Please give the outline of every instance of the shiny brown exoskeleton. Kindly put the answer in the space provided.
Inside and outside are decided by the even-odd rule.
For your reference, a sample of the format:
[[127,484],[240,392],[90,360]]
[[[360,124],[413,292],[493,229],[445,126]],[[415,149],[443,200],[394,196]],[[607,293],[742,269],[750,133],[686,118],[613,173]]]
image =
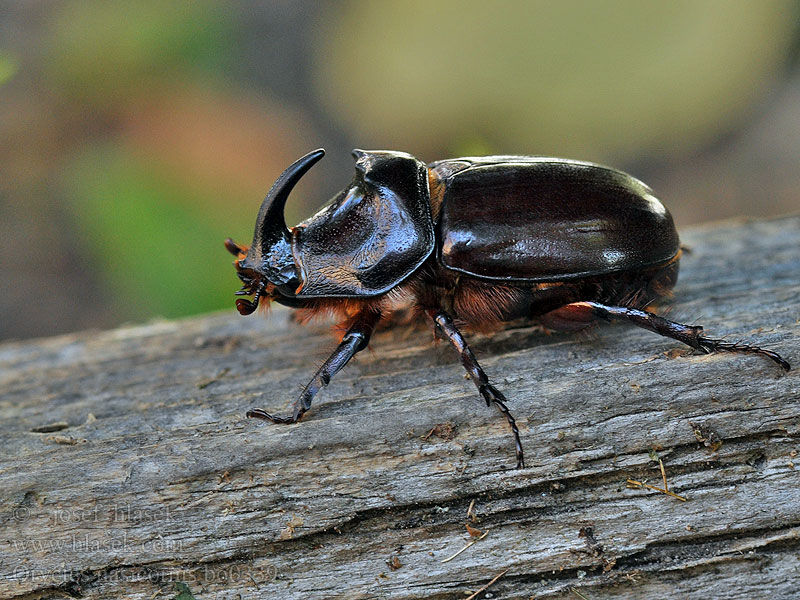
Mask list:
[[465,368],[487,405],[494,404],[505,416],[514,434],[518,467],[525,467],[519,431],[502,393],[491,384],[457,327],[491,333],[514,319],[533,318],[552,329],[580,329],[596,320],[620,319],[678,341],[703,352],[722,351],[756,354],[769,358],[788,371],[791,366],[777,353],[756,347],[704,337],[702,327],[685,325],[665,319],[644,308],[670,292],[677,279],[681,247],[671,216],[646,185],[623,172],[590,163],[545,157],[507,156],[450,159],[426,165],[406,153],[354,151],[357,172],[353,182],[310,219],[288,229],[282,213],[292,187],[325,153],[318,149],[295,162],[278,179],[260,207],[252,246],[242,247],[227,239],[226,248],[238,258],[234,263],[244,287],[236,294],[253,296],[251,301],[240,297],[235,304],[242,315],[253,313],[263,298],[313,314],[326,311],[337,316],[346,334],[294,403],[293,415],[281,418],[256,408],[247,414],[276,423],[295,423],[310,407],[313,397],[355,354],[366,347],[378,322],[389,321],[397,309],[410,305],[420,314],[425,314],[458,351]]

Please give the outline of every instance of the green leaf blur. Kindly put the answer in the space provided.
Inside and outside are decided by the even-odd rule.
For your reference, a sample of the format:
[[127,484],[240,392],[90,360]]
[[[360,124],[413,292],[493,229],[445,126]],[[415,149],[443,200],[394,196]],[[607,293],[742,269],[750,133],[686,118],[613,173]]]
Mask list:
[[222,68],[230,56],[231,26],[221,6],[206,2],[162,2],[158,0],[144,0],[131,3],[107,2],[100,0],[66,3],[52,23],[53,30],[46,67],[49,77],[62,92],[87,103],[104,105],[124,101],[126,97],[136,97],[148,92],[147,85],[157,85],[167,77],[187,77],[213,74]]
[[244,217],[232,216],[227,227],[219,216],[191,208],[197,195],[160,173],[159,169],[118,149],[109,148],[96,150],[79,158],[69,170],[68,188],[73,216],[108,288],[127,314],[137,318],[157,315],[172,317],[215,309],[232,304],[232,291],[238,283],[230,265],[232,258],[223,249],[224,230],[245,228]]

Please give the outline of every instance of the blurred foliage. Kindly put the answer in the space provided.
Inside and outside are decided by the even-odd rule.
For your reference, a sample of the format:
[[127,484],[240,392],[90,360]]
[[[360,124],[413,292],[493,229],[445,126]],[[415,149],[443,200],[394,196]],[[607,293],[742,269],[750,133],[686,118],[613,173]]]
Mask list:
[[48,77],[62,93],[88,105],[111,106],[148,93],[148,87],[164,81],[218,73],[228,64],[233,46],[233,24],[224,5],[207,1],[171,2],[160,0],[138,0],[134,2],[109,2],[105,0],[82,0],[64,3],[51,22],[52,31],[45,66]]
[[[799,2],[790,0],[618,1],[464,0],[317,3],[310,0],[261,2],[64,0],[56,3],[7,3],[0,15],[0,134],[1,190],[0,245],[4,251],[0,272],[10,293],[0,297],[0,315],[15,311],[15,318],[0,320],[0,336],[43,334],[158,315],[172,317],[232,306],[238,283],[221,241],[227,236],[248,244],[260,200],[284,167],[312,148],[326,145],[329,156],[300,182],[287,207],[287,222],[298,223],[347,182],[352,172],[351,147],[407,150],[424,160],[495,153],[552,154],[605,161],[624,168],[632,162],[667,165],[685,161],[742,123],[775,81],[797,34]],[[771,184],[774,198],[795,198],[795,179],[779,179],[766,167],[768,182],[751,176],[752,154],[726,161],[699,195],[732,197],[752,179],[746,202]],[[761,145],[788,156],[800,137],[778,124],[779,133],[791,139],[782,146],[766,141]],[[677,218],[682,206],[700,202],[681,189],[668,202]],[[697,181],[713,170],[699,163],[688,179]]]
[[80,228],[83,240],[93,248],[98,275],[116,296],[126,314],[138,319],[155,314],[170,317],[211,310],[232,304],[231,295],[238,282],[230,265],[232,258],[223,251],[221,230],[249,229],[252,225],[252,215],[244,213],[223,218],[219,211],[199,211],[192,208],[198,195],[165,174],[156,166],[113,147],[97,147],[72,163],[67,181],[74,217]]
[[64,3],[52,20],[44,74],[61,99],[64,120],[78,127],[82,143],[67,151],[63,179],[68,208],[104,295],[114,300],[118,314],[137,319],[155,315],[174,317],[231,306],[238,281],[222,243],[230,235],[248,243],[258,205],[277,174],[303,150],[294,138],[304,129],[296,112],[276,105],[263,95],[254,96],[241,88],[229,94],[223,81],[233,57],[233,21],[222,5],[209,2],[175,3],[149,0],[135,3],[94,1]]
[[3,85],[7,81],[11,79],[18,70],[18,61],[8,54],[0,53],[0,85]]
[[745,112],[777,76],[797,29],[797,3],[790,0],[763,2],[735,0],[694,1],[620,0],[615,2],[553,1],[409,0],[395,3],[356,1],[334,5],[324,22],[322,43],[317,47],[318,94],[366,145],[393,146],[419,155],[432,154],[447,139],[450,153],[459,155],[478,138],[495,152],[576,156],[625,162],[644,153],[679,156],[711,141]]

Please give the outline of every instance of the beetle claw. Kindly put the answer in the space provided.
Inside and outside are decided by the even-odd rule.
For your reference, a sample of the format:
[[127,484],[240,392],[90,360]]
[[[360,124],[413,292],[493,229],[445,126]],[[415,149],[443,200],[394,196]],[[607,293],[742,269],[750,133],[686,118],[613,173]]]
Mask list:
[[299,420],[303,413],[302,411],[295,411],[292,417],[277,416],[267,412],[260,408],[256,408],[248,411],[245,415],[249,418],[257,418],[269,421],[276,424],[291,424],[295,423]]

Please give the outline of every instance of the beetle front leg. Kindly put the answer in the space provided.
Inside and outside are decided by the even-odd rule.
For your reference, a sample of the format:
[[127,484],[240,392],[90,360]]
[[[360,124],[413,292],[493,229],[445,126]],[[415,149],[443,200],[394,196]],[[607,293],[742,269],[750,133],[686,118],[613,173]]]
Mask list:
[[357,320],[347,331],[338,347],[316,372],[314,376],[304,389],[300,396],[293,404],[293,412],[291,416],[279,416],[273,415],[259,408],[253,409],[247,412],[247,417],[264,419],[273,423],[284,424],[296,423],[310,407],[314,397],[320,389],[328,384],[335,374],[343,368],[355,354],[367,347],[371,336],[380,317],[380,313],[372,310],[366,310],[359,314]]
[[449,315],[444,311],[429,310],[428,313],[432,319],[436,328],[444,334],[459,353],[463,364],[469,376],[486,402],[487,406],[494,404],[505,417],[512,431],[515,441],[517,463],[516,468],[524,468],[524,456],[519,431],[514,418],[505,404],[506,399],[502,393],[489,383],[488,378],[480,366],[471,350],[460,332],[456,327]]
[[726,342],[722,340],[705,337],[703,333],[703,328],[699,326],[691,326],[671,321],[647,311],[617,306],[609,306],[594,302],[579,302],[564,307],[580,311],[585,310],[591,311],[593,316],[609,320],[614,319],[625,320],[637,326],[670,338],[675,339],[705,353],[716,352],[730,352],[754,354],[766,357],[778,364],[786,371],[790,370],[790,364],[777,353],[754,346],[743,344]]

